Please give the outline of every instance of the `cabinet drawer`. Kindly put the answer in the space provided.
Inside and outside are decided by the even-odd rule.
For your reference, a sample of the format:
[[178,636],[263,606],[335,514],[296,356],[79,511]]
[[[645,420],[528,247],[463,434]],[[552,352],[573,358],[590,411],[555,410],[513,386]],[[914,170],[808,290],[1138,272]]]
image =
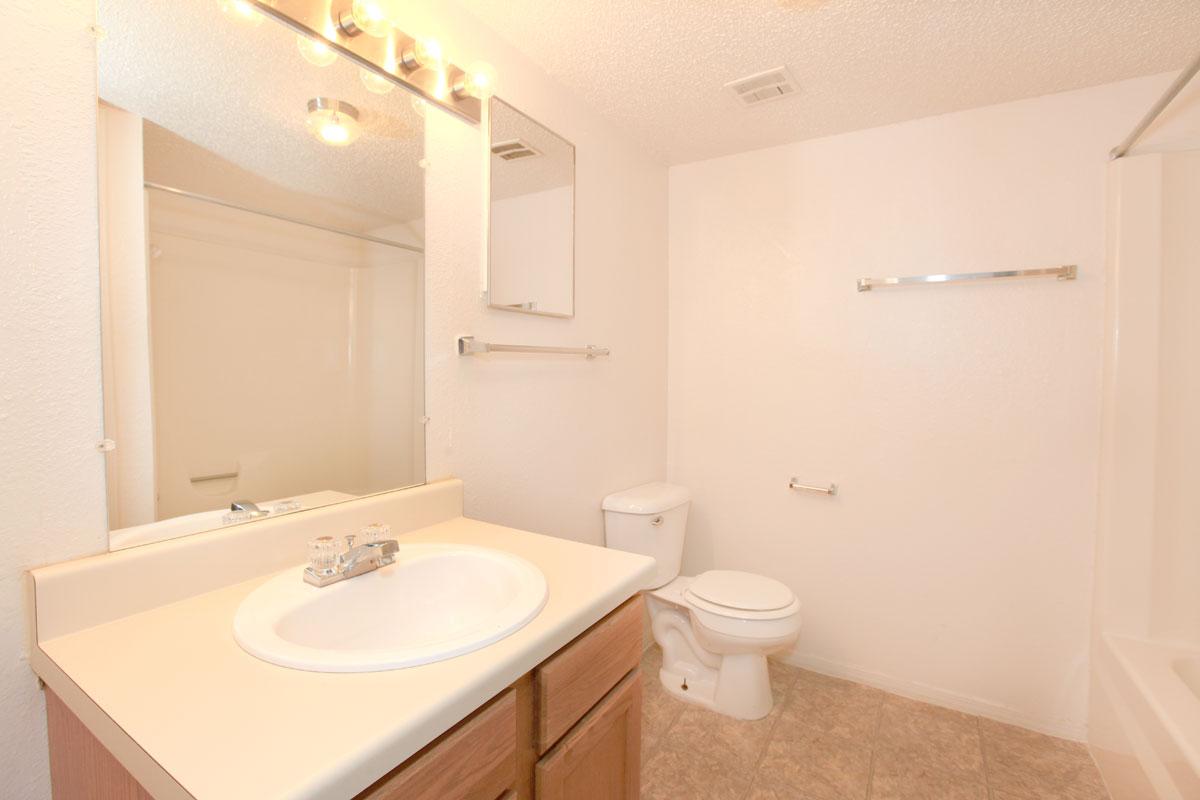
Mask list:
[[564,737],[535,767],[536,797],[540,800],[638,800],[640,783],[640,741],[642,678],[640,669],[629,674]]
[[516,751],[517,717],[516,692],[510,688],[443,737],[427,747],[359,795],[355,800],[495,800],[516,783],[517,772]]
[[643,601],[640,595],[624,604],[559,651],[535,670],[536,726],[537,754],[543,754],[616,685],[625,675],[638,666],[641,657],[643,629]]

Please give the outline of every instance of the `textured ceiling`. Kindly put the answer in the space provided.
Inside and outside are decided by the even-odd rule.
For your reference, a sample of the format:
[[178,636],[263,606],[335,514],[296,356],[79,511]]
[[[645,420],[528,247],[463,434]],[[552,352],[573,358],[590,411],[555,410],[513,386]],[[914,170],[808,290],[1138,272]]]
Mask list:
[[[294,34],[270,19],[253,28],[232,22],[221,13],[215,0],[99,0],[98,16],[108,36],[98,46],[99,92],[101,99],[140,116],[198,146],[194,148],[150,128],[146,143],[148,156],[189,157],[188,169],[148,164],[148,174],[196,175],[196,181],[182,188],[225,196],[244,194],[252,180],[229,180],[225,191],[213,187],[222,176],[264,179],[255,187],[259,197],[287,202],[287,209],[273,205],[271,210],[295,213],[300,196],[316,197],[311,210],[324,221],[361,230],[422,216],[424,175],[420,165],[424,125],[407,92],[398,88],[385,95],[370,94],[361,84],[358,67],[342,60],[321,69],[301,59]],[[363,133],[357,141],[342,149],[319,143],[305,128],[308,100],[319,95],[348,101],[360,109]],[[267,182],[287,192],[267,192]]]
[[[1179,69],[1200,49],[1200,3],[1196,0],[565,0],[457,0],[652,152],[674,164],[793,141]],[[788,66],[801,86],[798,96],[743,109],[723,85],[732,80],[780,65]]]

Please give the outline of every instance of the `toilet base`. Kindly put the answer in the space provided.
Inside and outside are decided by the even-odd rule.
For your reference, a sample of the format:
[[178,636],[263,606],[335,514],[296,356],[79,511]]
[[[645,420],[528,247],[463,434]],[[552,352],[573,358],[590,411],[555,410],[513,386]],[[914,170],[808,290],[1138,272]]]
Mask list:
[[763,718],[772,711],[773,702],[766,656],[746,653],[746,655],[729,655],[722,657],[720,667],[716,669],[682,659],[664,664],[659,673],[660,682],[666,691],[681,700],[737,719],[752,720]]

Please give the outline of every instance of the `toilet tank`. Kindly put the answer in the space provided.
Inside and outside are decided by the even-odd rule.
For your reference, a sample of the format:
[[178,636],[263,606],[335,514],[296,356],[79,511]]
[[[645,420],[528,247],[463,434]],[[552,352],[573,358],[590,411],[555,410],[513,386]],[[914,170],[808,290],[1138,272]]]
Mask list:
[[671,581],[679,574],[690,498],[687,488],[665,483],[649,483],[609,495],[603,501],[606,547],[647,555],[657,560],[657,569],[646,588],[657,588]]

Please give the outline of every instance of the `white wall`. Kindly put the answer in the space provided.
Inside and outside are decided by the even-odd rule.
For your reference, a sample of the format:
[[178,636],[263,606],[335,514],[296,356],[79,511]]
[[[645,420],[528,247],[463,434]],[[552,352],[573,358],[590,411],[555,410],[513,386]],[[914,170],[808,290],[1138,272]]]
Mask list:
[[43,700],[23,654],[24,620],[21,574],[25,568],[104,550],[106,544],[104,458],[93,448],[102,435],[96,188],[96,110],[93,41],[86,29],[92,18],[93,3],[81,0],[52,3],[18,0],[5,4],[5,24],[0,27],[0,52],[4,53],[9,108],[0,129],[0,269],[5,285],[0,297],[0,509],[0,721],[0,796],[30,800],[49,797]]
[[[690,573],[717,565],[760,572],[787,582],[804,602],[805,623],[795,661],[1051,732],[1080,737],[1085,729],[1089,622],[1096,497],[1104,273],[1105,156],[1166,85],[1161,76],[922,120],[676,167],[670,181],[670,358],[669,477],[695,491],[684,567]],[[1042,280],[855,292],[858,277],[974,271],[1077,263],[1081,277],[1071,284]],[[834,499],[786,489],[792,475],[811,483],[838,482],[842,492]]]
[[[574,320],[549,319],[484,308],[480,296],[485,236],[481,225],[487,198],[482,167],[488,157],[478,130],[442,114],[427,113],[428,168],[426,237],[428,453],[428,479],[454,475],[464,478],[466,513],[477,518],[596,544],[603,543],[602,497],[609,492],[663,477],[665,470],[666,410],[666,169],[625,144],[621,136],[504,42],[450,3],[404,3],[402,19],[440,39],[455,57],[486,58],[498,68],[502,98],[577,145],[576,193],[577,305]],[[460,333],[500,342],[557,345],[592,343],[612,347],[613,356],[589,361],[580,358],[503,355],[463,358],[454,351]],[[421,5],[429,12],[425,21],[419,15]]]

